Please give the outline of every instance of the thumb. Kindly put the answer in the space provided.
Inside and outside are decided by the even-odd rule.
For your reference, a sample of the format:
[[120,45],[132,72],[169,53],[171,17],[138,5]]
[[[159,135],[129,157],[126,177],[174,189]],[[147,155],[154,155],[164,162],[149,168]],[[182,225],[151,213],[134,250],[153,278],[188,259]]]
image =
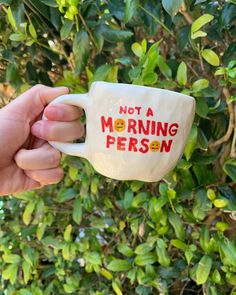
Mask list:
[[67,94],[69,91],[67,87],[49,87],[42,85],[36,85],[25,92],[8,105],[6,106],[6,110],[11,111],[15,114],[19,114],[21,118],[27,121],[31,121],[37,118],[43,111],[47,104],[48,104],[52,101],[57,97],[64,94]]

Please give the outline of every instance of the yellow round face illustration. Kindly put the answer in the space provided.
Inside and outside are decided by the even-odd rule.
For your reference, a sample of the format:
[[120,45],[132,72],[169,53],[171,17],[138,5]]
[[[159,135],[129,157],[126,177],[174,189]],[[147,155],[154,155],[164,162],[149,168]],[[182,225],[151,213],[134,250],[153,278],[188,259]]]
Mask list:
[[125,130],[126,126],[126,124],[125,120],[121,119],[116,119],[114,123],[114,127],[117,132],[121,132]]
[[150,151],[155,152],[159,151],[160,147],[160,142],[158,141],[155,141],[151,142],[149,147],[150,149]]

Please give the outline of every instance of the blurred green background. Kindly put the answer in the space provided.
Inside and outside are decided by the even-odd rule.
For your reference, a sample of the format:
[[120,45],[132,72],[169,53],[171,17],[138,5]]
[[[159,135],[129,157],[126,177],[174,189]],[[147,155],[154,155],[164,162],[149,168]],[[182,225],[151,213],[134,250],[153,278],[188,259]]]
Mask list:
[[[175,169],[160,182],[149,184],[137,181],[116,181],[98,175],[86,160],[72,157],[63,157],[62,163],[66,176],[60,184],[36,191],[0,198],[0,294],[14,295],[85,294],[90,295],[213,294],[236,294],[236,247],[235,243],[236,213],[236,98],[235,94],[236,78],[236,1],[176,0],[125,0],[100,1],[64,0],[0,0],[0,76],[1,88],[0,103],[2,107],[20,93],[37,83],[68,86],[72,93],[85,93],[93,81],[123,82],[169,89],[192,95],[196,100],[197,107],[194,124],[183,156]],[[11,93],[7,97],[5,90]]]

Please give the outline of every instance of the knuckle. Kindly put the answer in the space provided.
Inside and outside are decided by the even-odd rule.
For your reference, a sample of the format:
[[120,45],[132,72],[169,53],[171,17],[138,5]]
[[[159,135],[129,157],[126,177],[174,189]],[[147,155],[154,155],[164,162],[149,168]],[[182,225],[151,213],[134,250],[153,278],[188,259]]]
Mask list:
[[46,86],[42,84],[37,84],[35,85],[31,88],[31,89],[35,91],[40,91],[42,89],[46,88]]
[[57,150],[53,149],[51,154],[50,157],[50,161],[52,165],[58,166],[60,162],[61,158],[61,153]]

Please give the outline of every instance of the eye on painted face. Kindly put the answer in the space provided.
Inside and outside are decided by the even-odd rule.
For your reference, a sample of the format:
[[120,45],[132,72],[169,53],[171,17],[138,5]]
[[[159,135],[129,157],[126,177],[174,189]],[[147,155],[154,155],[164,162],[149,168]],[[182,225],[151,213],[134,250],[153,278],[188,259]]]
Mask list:
[[126,124],[125,120],[121,119],[116,119],[114,123],[114,128],[117,132],[121,132],[125,130],[126,126]]
[[160,142],[158,141],[153,141],[151,142],[149,147],[150,151],[155,152],[159,151],[160,147]]

